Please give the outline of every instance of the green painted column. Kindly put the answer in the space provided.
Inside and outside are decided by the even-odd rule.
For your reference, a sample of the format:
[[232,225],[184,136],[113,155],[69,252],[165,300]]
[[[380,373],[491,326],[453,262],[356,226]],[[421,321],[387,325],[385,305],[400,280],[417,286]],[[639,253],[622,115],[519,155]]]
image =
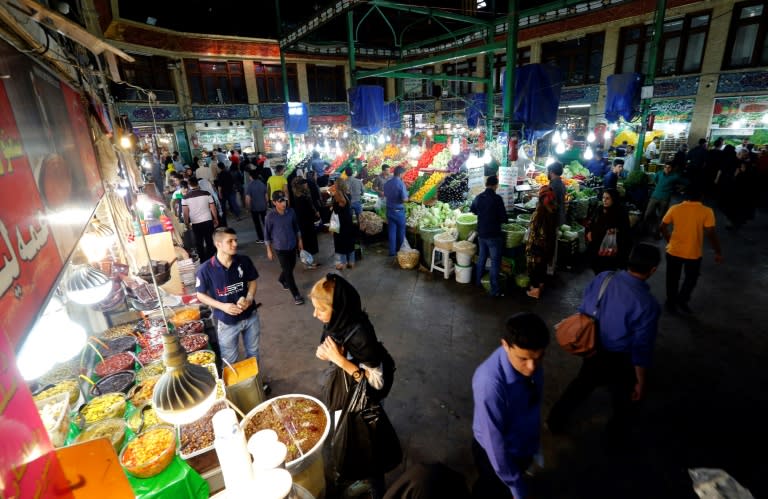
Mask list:
[[357,83],[357,74],[355,57],[354,30],[354,19],[352,10],[347,11],[348,51],[348,57],[350,69],[350,86],[355,87]]
[[[506,52],[505,77],[506,91],[503,95],[503,129],[509,140],[511,132],[511,123],[513,115],[513,106],[515,94],[517,41],[519,20],[518,0],[508,0]],[[508,143],[503,149],[502,166],[508,166],[509,162],[509,148]]]
[[[654,35],[651,44],[647,71],[644,85],[654,85],[658,54],[658,50],[663,31],[664,18],[666,7],[666,0],[657,0],[654,25]],[[642,100],[641,107],[642,113],[641,130],[639,134],[637,146],[635,152],[635,164],[639,166],[643,156],[644,142],[647,129],[647,124],[652,100],[650,98]]]

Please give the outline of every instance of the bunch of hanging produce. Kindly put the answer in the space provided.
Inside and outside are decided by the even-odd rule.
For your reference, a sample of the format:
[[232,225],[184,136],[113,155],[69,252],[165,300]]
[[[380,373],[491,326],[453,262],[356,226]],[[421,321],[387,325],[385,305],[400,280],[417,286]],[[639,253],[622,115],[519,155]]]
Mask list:
[[444,182],[440,186],[437,193],[438,201],[449,204],[452,208],[456,208],[460,206],[465,202],[469,188],[468,187],[468,177],[465,171],[459,173],[455,173],[446,178]]
[[469,150],[465,150],[457,155],[453,156],[450,160],[447,165],[447,169],[452,173],[459,172],[460,168],[465,164],[470,154]]

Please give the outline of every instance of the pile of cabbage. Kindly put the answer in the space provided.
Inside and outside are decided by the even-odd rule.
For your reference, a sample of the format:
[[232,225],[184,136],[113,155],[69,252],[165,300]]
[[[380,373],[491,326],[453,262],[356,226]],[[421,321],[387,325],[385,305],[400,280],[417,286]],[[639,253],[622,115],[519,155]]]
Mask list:
[[449,204],[438,201],[431,206],[427,206],[417,203],[406,203],[406,224],[409,227],[422,228],[454,228],[456,225],[456,217],[461,214],[461,209],[451,209]]

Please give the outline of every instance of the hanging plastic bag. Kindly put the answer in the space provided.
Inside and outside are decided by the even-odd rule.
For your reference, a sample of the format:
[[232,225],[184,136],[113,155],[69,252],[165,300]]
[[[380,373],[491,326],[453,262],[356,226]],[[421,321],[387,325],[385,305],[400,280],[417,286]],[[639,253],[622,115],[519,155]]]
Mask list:
[[400,251],[411,251],[412,249],[409,244],[407,240],[408,239],[404,239],[402,244],[400,248]]
[[609,230],[605,235],[602,241],[598,251],[598,256],[614,256],[618,253],[618,249],[616,236],[615,231]]
[[341,417],[332,440],[332,456],[336,480],[355,480],[390,471],[398,465],[402,459],[402,451],[399,439],[395,430],[381,405],[371,402],[367,395],[367,382],[364,378],[354,388],[346,408]]
[[340,233],[340,220],[339,215],[335,212],[334,211],[331,215],[329,228],[329,232]]

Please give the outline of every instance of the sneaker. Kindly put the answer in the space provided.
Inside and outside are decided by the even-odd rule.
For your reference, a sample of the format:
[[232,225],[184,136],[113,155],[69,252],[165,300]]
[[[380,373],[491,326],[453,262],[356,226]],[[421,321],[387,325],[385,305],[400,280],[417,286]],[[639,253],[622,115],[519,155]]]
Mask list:
[[290,289],[285,282],[281,281],[279,281],[280,285],[281,285],[283,290],[287,291],[291,290]]
[[254,242],[257,244],[263,244],[265,243],[264,240],[258,239]]
[[296,296],[295,298],[294,296],[294,304],[297,305],[303,305],[305,302],[304,298],[300,296]]

